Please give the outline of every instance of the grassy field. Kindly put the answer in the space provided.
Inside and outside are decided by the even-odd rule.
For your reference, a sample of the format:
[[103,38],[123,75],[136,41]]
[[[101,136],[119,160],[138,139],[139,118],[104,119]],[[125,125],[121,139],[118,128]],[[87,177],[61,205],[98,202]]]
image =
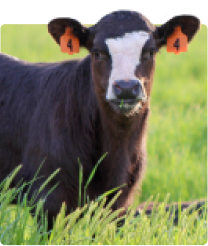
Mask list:
[[[151,101],[151,114],[149,123],[147,147],[148,151],[148,164],[144,180],[141,188],[140,195],[137,199],[138,203],[146,201],[152,194],[154,198],[159,193],[160,195],[159,200],[163,202],[168,192],[170,196],[169,202],[176,201],[187,201],[207,197],[207,27],[202,24],[201,29],[189,46],[188,52],[177,55],[168,52],[163,48],[157,58],[156,72]],[[48,33],[46,25],[3,25],[1,28],[1,52],[29,61],[36,62],[44,62],[65,60],[85,56],[88,52],[83,49],[79,55],[69,56],[60,52],[60,49]]]

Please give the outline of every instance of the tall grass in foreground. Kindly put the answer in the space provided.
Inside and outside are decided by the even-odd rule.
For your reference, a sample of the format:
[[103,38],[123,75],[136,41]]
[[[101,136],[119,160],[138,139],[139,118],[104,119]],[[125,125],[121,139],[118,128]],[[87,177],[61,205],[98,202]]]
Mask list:
[[[42,209],[44,203],[44,199],[39,200],[36,207],[33,218],[29,215],[33,206],[28,206],[27,193],[20,202],[19,195],[27,184],[19,185],[17,189],[10,189],[9,186],[20,167],[18,167],[15,171],[0,184],[0,242],[3,244],[30,245],[51,244],[55,245],[64,244],[79,244],[83,245],[98,244],[180,244],[205,244],[207,241],[207,236],[206,213],[200,218],[196,212],[188,216],[188,211],[182,212],[177,226],[173,226],[173,217],[168,213],[164,212],[164,206],[167,204],[168,196],[158,209],[154,211],[152,215],[148,218],[142,211],[140,216],[134,217],[135,209],[133,206],[127,214],[119,218],[118,216],[122,209],[112,212],[110,208],[120,194],[119,191],[117,194],[105,208],[106,196],[102,196],[99,200],[87,203],[83,208],[79,207],[69,215],[65,215],[66,207],[64,203],[56,219],[53,230],[50,232],[47,231],[47,221]],[[10,204],[14,198],[18,198],[18,206],[12,206]],[[118,225],[120,220],[125,220],[124,224],[118,228]],[[41,224],[38,220],[38,216],[41,216]],[[57,173],[56,172],[47,180],[49,180]],[[151,200],[151,199],[148,200],[146,207]]]

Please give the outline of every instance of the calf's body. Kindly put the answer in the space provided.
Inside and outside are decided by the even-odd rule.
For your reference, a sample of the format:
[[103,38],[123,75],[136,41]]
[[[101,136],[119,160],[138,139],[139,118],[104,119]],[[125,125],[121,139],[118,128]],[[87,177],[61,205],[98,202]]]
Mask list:
[[94,26],[88,29],[75,20],[69,19],[56,19],[49,23],[49,31],[57,43],[60,44],[60,38],[64,33],[66,28],[70,27],[73,33],[79,40],[81,45],[89,50],[90,54],[81,61],[68,61],[57,63],[43,63],[33,64],[18,60],[3,54],[0,55],[0,164],[1,167],[0,182],[19,164],[24,164],[11,185],[16,186],[20,180],[30,181],[43,161],[43,164],[39,174],[43,178],[36,180],[30,192],[30,197],[56,169],[60,167],[60,171],[46,187],[39,196],[44,196],[56,183],[60,183],[45,201],[45,210],[48,211],[49,227],[52,227],[52,221],[59,211],[63,201],[67,204],[67,213],[78,206],[79,174],[78,157],[83,167],[83,184],[84,186],[91,172],[98,161],[106,152],[107,154],[99,166],[87,190],[87,194],[92,200],[104,192],[125,184],[122,188],[122,193],[114,205],[113,210],[122,207],[127,208],[132,202],[137,185],[141,180],[146,161],[146,130],[150,104],[150,96],[153,80],[155,64],[155,51],[166,44],[167,37],[174,33],[174,28],[180,25],[190,41],[199,27],[199,22],[197,18],[189,16],[182,16],[173,18],[158,29],[139,13],[127,11],[118,11],[104,17]]

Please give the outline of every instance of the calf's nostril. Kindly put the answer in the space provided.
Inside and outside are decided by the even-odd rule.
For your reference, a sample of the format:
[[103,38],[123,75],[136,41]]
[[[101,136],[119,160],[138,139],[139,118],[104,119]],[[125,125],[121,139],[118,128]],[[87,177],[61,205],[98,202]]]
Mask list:
[[140,87],[138,83],[137,85],[133,86],[132,92],[135,96],[136,95],[139,93]]
[[116,95],[120,95],[122,93],[122,89],[118,84],[114,83],[114,91]]

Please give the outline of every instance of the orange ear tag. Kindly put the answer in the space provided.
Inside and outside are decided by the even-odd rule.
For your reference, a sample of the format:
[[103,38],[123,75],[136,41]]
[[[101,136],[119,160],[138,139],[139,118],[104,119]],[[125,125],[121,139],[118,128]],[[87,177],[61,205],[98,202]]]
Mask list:
[[175,54],[179,54],[181,52],[186,52],[188,49],[188,37],[181,31],[181,27],[179,26],[177,27],[176,27],[174,32],[167,40],[167,52],[174,52]]
[[79,43],[79,39],[75,36],[74,36],[71,28],[67,27],[65,32],[60,38],[60,42],[61,52],[66,53],[70,54],[68,55],[73,55],[73,53],[79,53],[79,47],[80,47]]

